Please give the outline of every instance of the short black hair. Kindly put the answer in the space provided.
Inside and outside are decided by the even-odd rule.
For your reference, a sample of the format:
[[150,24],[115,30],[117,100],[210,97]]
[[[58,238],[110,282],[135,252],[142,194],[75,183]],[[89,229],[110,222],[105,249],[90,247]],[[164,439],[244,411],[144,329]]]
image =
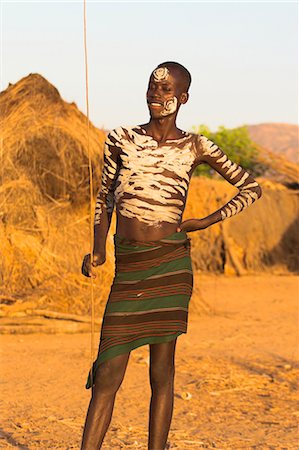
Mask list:
[[179,63],[172,61],[169,61],[161,63],[157,66],[157,68],[164,67],[173,68],[178,70],[181,74],[183,79],[184,85],[184,89],[185,89],[187,93],[188,91],[192,80],[190,72],[182,65]]

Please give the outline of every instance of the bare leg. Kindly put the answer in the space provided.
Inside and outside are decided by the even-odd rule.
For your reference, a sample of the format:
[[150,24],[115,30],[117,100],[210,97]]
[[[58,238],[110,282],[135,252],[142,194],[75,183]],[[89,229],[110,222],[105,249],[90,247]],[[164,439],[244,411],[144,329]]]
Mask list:
[[150,344],[150,381],[152,392],[150,407],[148,450],[164,450],[166,445],[173,412],[174,390],[175,356],[176,338],[169,342],[158,344]]
[[129,358],[130,353],[124,353],[126,354],[119,355],[99,365],[95,375],[94,385],[85,423],[82,439],[81,450],[97,450],[101,448],[103,440],[110,424],[112,416],[116,394],[123,380]]

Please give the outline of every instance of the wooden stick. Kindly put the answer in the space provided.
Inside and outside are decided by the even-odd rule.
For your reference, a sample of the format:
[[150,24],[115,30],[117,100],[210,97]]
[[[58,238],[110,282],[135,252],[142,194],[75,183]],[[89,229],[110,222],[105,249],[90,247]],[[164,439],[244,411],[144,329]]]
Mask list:
[[[41,309],[34,309],[36,310],[27,309],[26,312],[27,315],[37,316],[41,316],[46,318],[53,319],[68,320],[77,322],[90,323],[90,317],[86,316],[81,316],[73,314],[69,314],[60,312],[53,311]],[[102,319],[100,319],[95,321],[96,324],[100,324],[102,323]]]

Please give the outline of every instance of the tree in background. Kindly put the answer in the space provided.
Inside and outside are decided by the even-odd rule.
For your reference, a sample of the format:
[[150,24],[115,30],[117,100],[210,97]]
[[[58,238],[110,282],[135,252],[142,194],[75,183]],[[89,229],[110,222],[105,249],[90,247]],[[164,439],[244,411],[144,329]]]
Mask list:
[[[232,161],[240,165],[251,172],[253,176],[259,176],[266,170],[258,160],[258,147],[250,138],[247,126],[246,125],[232,129],[228,129],[223,126],[219,126],[216,132],[211,131],[208,126],[201,124],[201,125],[193,127],[193,131],[197,134],[201,134],[211,140],[223,150]],[[195,170],[195,175],[202,175],[210,177],[214,171],[206,164],[200,164]]]

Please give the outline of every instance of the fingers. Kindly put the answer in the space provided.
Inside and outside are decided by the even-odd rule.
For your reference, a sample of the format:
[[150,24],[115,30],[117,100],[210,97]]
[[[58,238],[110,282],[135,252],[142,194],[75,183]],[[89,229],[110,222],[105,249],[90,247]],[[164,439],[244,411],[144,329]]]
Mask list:
[[91,260],[91,255],[89,254],[85,255],[83,259],[81,270],[81,272],[84,276],[89,277],[96,278],[96,274],[94,268],[95,268],[105,263],[106,259],[106,258],[105,254],[100,254],[94,253],[92,263]]
[[100,259],[98,255],[96,254],[94,254],[93,257],[92,266],[94,267],[98,267],[96,266],[100,265]]
[[181,223],[181,224],[177,229],[178,233],[180,231],[190,232],[198,230],[198,220],[196,219],[189,219],[185,221]]
[[94,272],[92,268],[90,254],[88,254],[84,256],[81,269],[81,272],[84,276],[89,277],[96,278],[96,274]]
[[94,253],[93,256],[92,266],[95,267],[96,267],[105,263],[106,259],[105,253]]

